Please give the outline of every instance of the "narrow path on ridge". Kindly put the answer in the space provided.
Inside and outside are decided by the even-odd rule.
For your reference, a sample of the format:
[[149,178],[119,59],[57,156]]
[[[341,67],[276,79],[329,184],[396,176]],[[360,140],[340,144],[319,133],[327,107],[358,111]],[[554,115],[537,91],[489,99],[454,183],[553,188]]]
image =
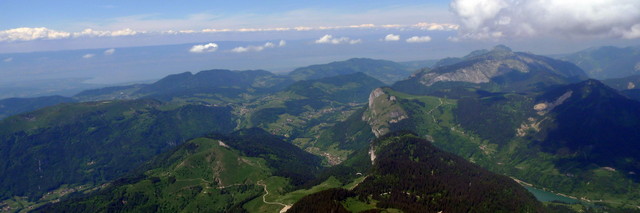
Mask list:
[[275,205],[279,205],[284,207],[279,211],[279,213],[283,213],[285,212],[292,207],[291,205],[287,205],[282,203],[276,202],[270,202],[266,201],[266,197],[269,193],[268,188],[267,190],[267,185],[263,183],[262,184],[260,180],[259,182],[258,180],[257,185],[263,186],[264,188],[265,193],[262,197],[264,203],[266,204]]

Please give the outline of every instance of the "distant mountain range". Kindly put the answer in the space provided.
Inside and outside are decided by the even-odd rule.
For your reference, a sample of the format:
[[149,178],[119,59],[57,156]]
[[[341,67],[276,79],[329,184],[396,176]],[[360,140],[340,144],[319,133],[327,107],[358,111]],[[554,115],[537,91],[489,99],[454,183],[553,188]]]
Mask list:
[[75,99],[61,96],[42,96],[44,97],[28,98],[12,98],[4,99],[0,100],[0,119],[7,117],[12,115],[35,110],[46,107],[62,103],[72,103],[77,101]]
[[195,74],[188,72],[168,76],[151,84],[137,84],[125,86],[119,86],[85,90],[63,101],[61,96],[0,100],[0,119],[8,116],[41,108],[65,102],[84,101],[119,100],[128,100],[140,98],[152,98],[165,101],[169,101],[173,99],[179,99],[184,96],[216,94],[216,97],[208,97],[219,102],[226,102],[244,95],[257,95],[281,90],[289,86],[296,80],[316,80],[322,78],[348,74],[363,73],[389,84],[408,76],[412,73],[407,66],[390,61],[359,58],[322,65],[315,65],[297,69],[288,75],[278,75],[262,70],[235,71],[227,70],[208,70],[199,72]]
[[623,48],[611,46],[599,47],[591,48],[564,56],[559,58],[574,63],[581,68],[592,78],[601,80],[615,78],[620,78],[640,74],[640,47],[625,47]]

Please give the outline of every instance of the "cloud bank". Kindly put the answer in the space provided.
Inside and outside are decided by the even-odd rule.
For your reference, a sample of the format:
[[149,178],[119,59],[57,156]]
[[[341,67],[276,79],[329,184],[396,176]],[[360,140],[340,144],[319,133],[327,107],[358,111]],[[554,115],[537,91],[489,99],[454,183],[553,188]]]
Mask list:
[[348,37],[345,37],[335,38],[331,35],[327,34],[315,41],[316,44],[357,44],[362,42],[362,40],[360,39],[352,39]]
[[110,37],[125,36],[129,36],[136,35],[140,33],[145,33],[143,32],[138,32],[128,28],[125,29],[113,31],[101,31],[90,29],[86,29],[80,32],[78,32],[72,33],[73,37]]
[[400,36],[398,35],[393,34],[389,34],[385,36],[384,41],[398,41],[400,40]]
[[560,0],[556,1],[542,0],[453,0],[450,4],[450,9],[458,18],[462,24],[460,28],[458,39],[494,39],[504,37],[527,37],[551,35],[562,36],[570,38],[583,37],[609,37],[631,39],[640,38],[640,1],[636,0]]
[[71,35],[71,33],[59,31],[52,30],[45,28],[28,28],[18,28],[2,31],[0,31],[0,41],[27,41],[39,39],[58,39],[69,38]]
[[421,22],[419,23],[410,25],[394,24],[378,25],[370,24],[327,26],[307,26],[285,27],[255,28],[238,28],[240,29],[227,28],[215,29],[207,28],[199,30],[171,30],[149,31],[138,31],[130,28],[126,28],[119,30],[97,30],[88,28],[79,32],[69,32],[54,30],[42,27],[38,28],[18,28],[0,31],[0,42],[26,41],[39,40],[71,39],[76,38],[113,37],[126,36],[132,36],[150,34],[158,34],[175,35],[182,34],[205,33],[245,32],[271,32],[294,31],[314,31],[329,30],[352,29],[415,29],[431,31],[449,31],[456,30],[460,27],[454,24],[442,23],[431,23]]
[[405,40],[407,41],[405,42],[410,43],[423,43],[432,41],[430,36],[414,36]]
[[209,44],[195,45],[191,47],[193,48],[190,48],[189,52],[195,53],[199,53],[214,52],[218,49],[218,45],[215,43],[207,43]]
[[43,40],[48,40],[63,39],[85,37],[107,37],[127,36],[136,35],[143,32],[138,32],[127,28],[122,30],[112,31],[98,31],[91,29],[86,29],[80,32],[75,32],[73,33],[48,29],[43,27],[37,28],[29,28],[25,27],[23,28],[18,28],[0,31],[0,41],[20,41]]

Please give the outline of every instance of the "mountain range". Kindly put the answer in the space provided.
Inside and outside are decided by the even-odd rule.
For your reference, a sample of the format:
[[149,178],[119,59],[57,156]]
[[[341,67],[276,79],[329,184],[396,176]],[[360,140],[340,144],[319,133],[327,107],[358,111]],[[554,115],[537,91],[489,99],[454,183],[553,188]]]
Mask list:
[[[490,50],[479,50],[459,58],[447,58],[415,71],[402,64],[383,60],[357,59],[299,68],[287,75],[278,75],[262,70],[237,71],[215,70],[170,75],[154,83],[86,90],[71,98],[53,97],[2,100],[5,118],[0,121],[0,208],[9,212],[32,210],[39,212],[173,212],[177,211],[238,212],[288,211],[293,212],[385,212],[601,212],[634,211],[640,203],[639,179],[640,164],[637,127],[640,121],[640,102],[633,100],[628,85],[634,84],[634,77],[599,81],[588,78],[587,72],[570,62],[523,52],[514,52],[506,46],[497,46]],[[540,202],[527,190],[536,189],[572,202]]]

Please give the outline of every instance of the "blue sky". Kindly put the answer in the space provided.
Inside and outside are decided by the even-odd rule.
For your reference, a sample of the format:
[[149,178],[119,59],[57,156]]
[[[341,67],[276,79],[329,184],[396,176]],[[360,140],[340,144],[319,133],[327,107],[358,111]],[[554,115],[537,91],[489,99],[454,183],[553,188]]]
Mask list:
[[[341,15],[360,14],[371,12],[381,13],[380,18],[392,18],[385,24],[396,24],[400,21],[405,22],[410,20],[399,20],[382,13],[388,11],[413,9],[412,13],[417,13],[418,10],[428,8],[447,13],[448,1],[418,1],[414,0],[372,1],[359,0],[347,1],[303,1],[285,0],[275,1],[253,0],[231,1],[178,1],[174,0],[164,1],[143,0],[129,1],[114,0],[110,1],[83,1],[79,0],[69,1],[57,1],[39,0],[35,1],[3,0],[0,4],[2,11],[0,15],[0,25],[3,30],[22,27],[45,27],[51,29],[67,31],[77,31],[86,28],[92,28],[100,30],[115,30],[110,27],[123,26],[130,28],[146,28],[134,21],[127,26],[118,22],[134,20],[166,20],[170,23],[180,20],[200,21],[205,20],[211,22],[210,28],[215,26],[217,20],[233,20],[236,25],[240,26],[261,27],[251,23],[257,23],[265,27],[285,27],[305,24],[288,19],[298,14],[303,15],[307,12],[309,16],[326,16],[327,22],[323,25],[338,25],[347,23],[336,23],[329,15]],[[190,30],[169,24],[164,30]],[[265,21],[280,21],[272,23],[265,23]],[[385,22],[380,19],[371,21]],[[417,23],[424,20],[412,20]],[[403,14],[415,16],[419,14]],[[428,14],[420,14],[426,18]],[[353,24],[366,24],[364,23],[349,23]]]

